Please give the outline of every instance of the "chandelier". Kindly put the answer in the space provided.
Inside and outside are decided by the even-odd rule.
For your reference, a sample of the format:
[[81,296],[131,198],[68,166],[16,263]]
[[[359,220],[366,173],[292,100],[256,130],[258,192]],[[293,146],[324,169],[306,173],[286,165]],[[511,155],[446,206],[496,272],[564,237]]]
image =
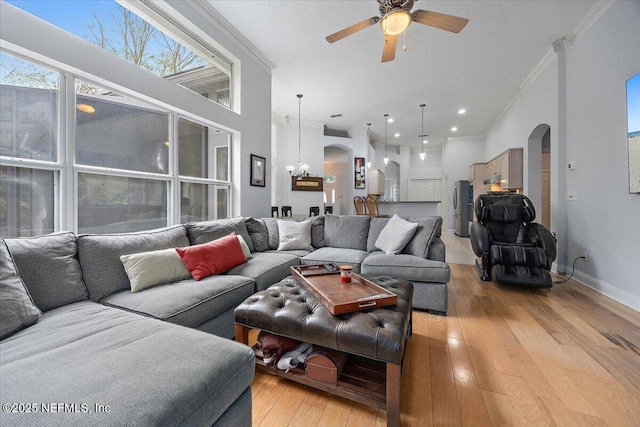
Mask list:
[[311,167],[307,164],[303,164],[300,159],[301,147],[301,98],[304,96],[301,94],[297,94],[299,102],[299,109],[298,120],[299,124],[298,146],[298,162],[296,166],[290,165],[286,166],[287,171],[289,172],[290,176],[294,176],[300,178],[309,176],[308,172]]

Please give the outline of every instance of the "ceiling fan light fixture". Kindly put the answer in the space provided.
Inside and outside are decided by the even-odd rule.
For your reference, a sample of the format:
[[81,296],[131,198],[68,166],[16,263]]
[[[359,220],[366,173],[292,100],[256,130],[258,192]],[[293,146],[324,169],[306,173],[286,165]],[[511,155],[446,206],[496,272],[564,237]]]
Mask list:
[[404,9],[399,8],[394,10],[393,10],[384,16],[381,21],[381,27],[385,34],[390,35],[397,35],[405,31],[412,21],[412,17],[411,13]]

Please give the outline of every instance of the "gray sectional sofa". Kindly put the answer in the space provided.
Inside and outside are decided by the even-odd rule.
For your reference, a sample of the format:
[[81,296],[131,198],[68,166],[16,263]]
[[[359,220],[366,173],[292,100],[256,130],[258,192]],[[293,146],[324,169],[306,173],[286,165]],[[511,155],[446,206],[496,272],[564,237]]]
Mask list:
[[[329,215],[304,220],[310,235],[306,246],[283,245],[276,218],[238,218],[185,224],[137,233],[82,235],[65,232],[30,238],[3,239],[0,245],[0,269],[2,326],[0,346],[0,401],[4,405],[0,425],[209,425],[222,426],[251,425],[251,383],[254,375],[253,350],[234,341],[234,309],[250,295],[288,277],[291,265],[332,262],[353,264],[355,272],[404,278],[415,283],[414,307],[442,314],[446,312],[449,267],[444,263],[445,248],[440,238],[440,217],[409,219],[419,224],[414,237],[399,255],[386,255],[375,247],[375,241],[389,219]],[[210,276],[198,281],[186,278],[134,292],[119,256],[203,244],[234,233],[244,238],[252,257],[223,274]]]

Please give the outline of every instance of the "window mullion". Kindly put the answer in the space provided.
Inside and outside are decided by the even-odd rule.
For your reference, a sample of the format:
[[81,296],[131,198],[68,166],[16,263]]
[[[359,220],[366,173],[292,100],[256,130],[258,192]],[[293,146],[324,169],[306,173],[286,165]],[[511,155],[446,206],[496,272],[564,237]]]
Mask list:
[[169,221],[171,225],[181,223],[181,197],[180,192],[181,192],[179,175],[179,161],[178,138],[178,125],[179,115],[175,113],[171,113],[170,128],[169,127],[170,143],[169,157],[170,161],[171,187],[169,193],[170,200],[169,201]]

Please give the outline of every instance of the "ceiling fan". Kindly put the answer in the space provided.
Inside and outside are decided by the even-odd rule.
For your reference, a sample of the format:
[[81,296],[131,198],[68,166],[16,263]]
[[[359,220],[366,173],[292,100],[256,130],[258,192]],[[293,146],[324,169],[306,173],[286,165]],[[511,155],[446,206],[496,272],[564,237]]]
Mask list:
[[373,17],[343,29],[326,37],[326,39],[329,43],[333,43],[379,22],[385,35],[385,41],[382,56],[382,62],[392,61],[395,57],[396,46],[398,35],[405,31],[408,26],[414,21],[418,23],[430,26],[451,32],[458,33],[465,27],[469,20],[468,19],[426,10],[418,10],[411,12],[415,0],[378,0],[381,17]]

